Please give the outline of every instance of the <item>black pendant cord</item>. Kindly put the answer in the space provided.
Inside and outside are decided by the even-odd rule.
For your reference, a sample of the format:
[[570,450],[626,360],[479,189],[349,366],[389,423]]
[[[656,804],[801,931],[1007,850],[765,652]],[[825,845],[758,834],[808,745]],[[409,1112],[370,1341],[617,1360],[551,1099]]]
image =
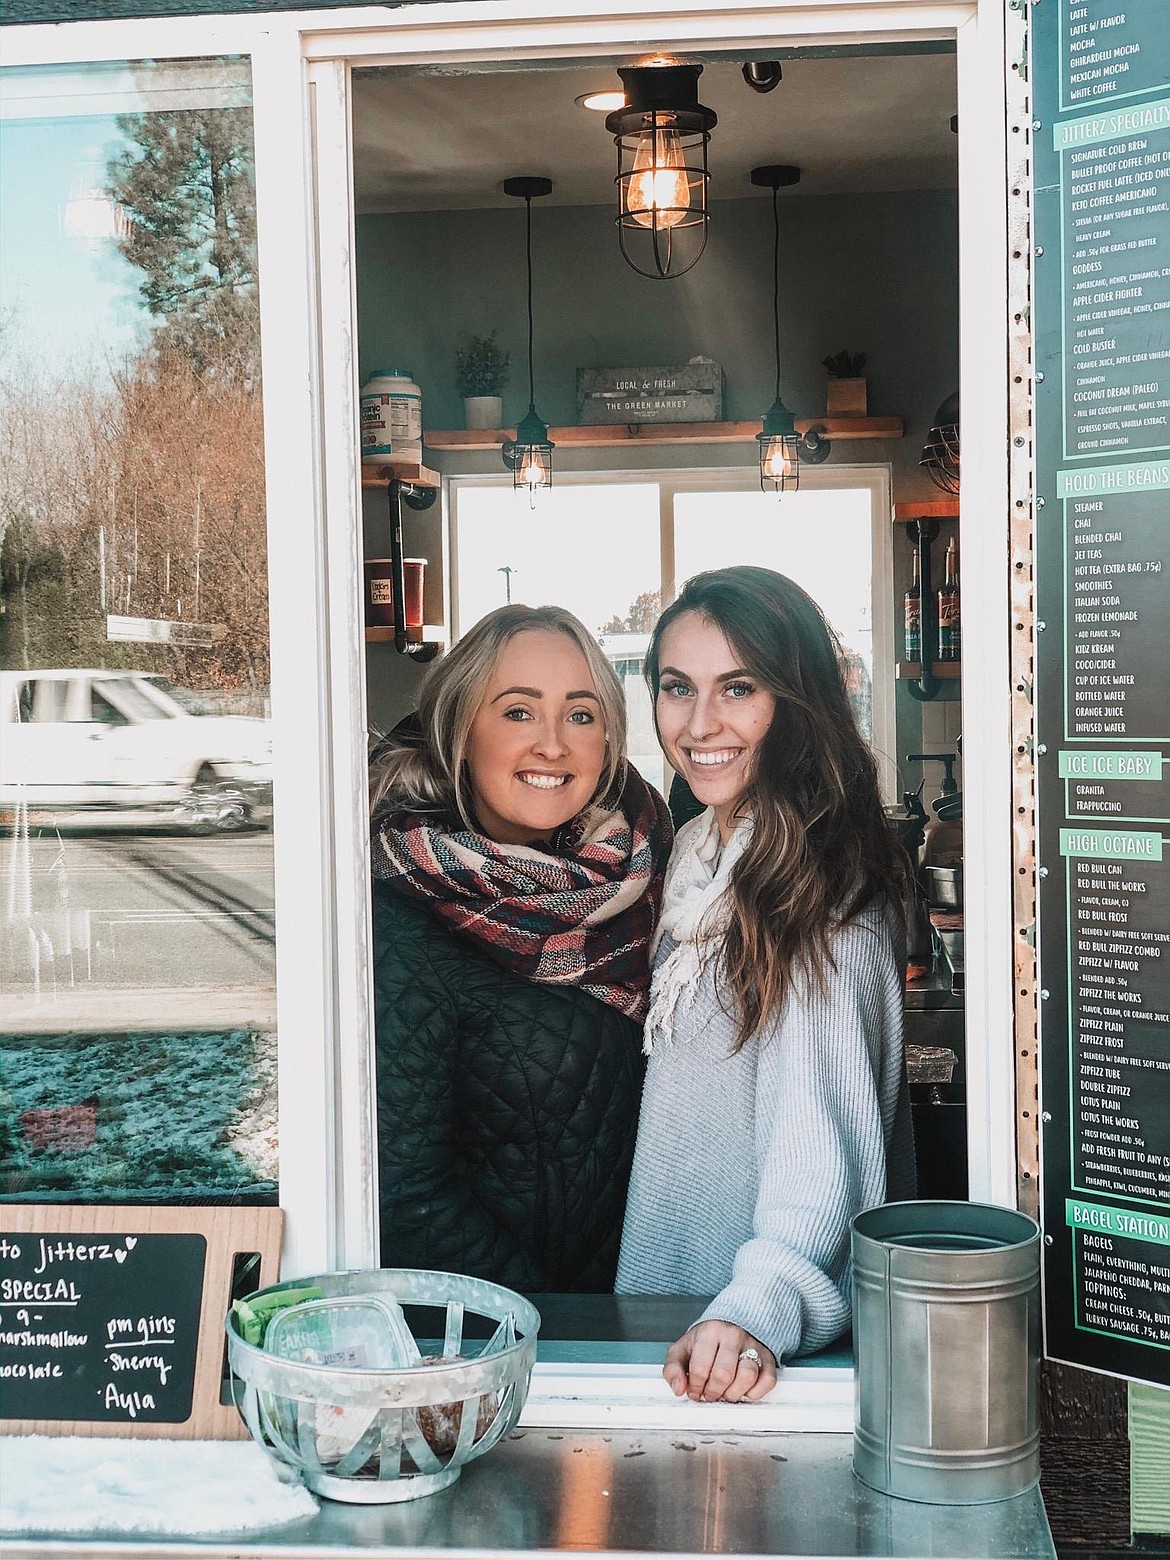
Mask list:
[[774,329],[775,379],[775,400],[779,403],[781,390],[780,357],[780,292],[779,281],[780,267],[779,260],[780,238],[780,228],[778,208],[778,187],[772,186],[772,207],[774,234],[773,257],[773,307]]
[[526,242],[528,346],[528,372],[530,397],[529,410],[534,412],[533,333],[534,329],[532,235],[531,222],[532,200],[531,196],[526,196]]

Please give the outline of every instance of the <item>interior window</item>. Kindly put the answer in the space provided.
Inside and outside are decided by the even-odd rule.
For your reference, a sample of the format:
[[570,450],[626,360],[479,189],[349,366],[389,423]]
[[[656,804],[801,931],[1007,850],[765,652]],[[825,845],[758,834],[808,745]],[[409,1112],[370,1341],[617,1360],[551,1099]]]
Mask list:
[[641,677],[642,658],[662,603],[660,494],[657,482],[576,482],[557,486],[532,507],[520,501],[510,484],[468,482],[458,484],[454,557],[455,622],[457,635],[471,627],[484,614],[511,599],[534,605],[555,604],[574,612],[597,636],[627,693],[630,760],[651,784],[664,787],[663,759],[655,738],[649,696]]
[[[744,472],[704,473],[701,480],[671,472],[636,482],[577,475],[564,477],[532,507],[520,501],[510,485],[489,477],[452,480],[453,619],[457,638],[485,613],[508,600],[564,605],[595,631],[627,694],[630,759],[647,780],[665,791],[670,779],[655,734],[650,696],[642,673],[654,622],[678,585],[701,570],[752,563],[790,575],[817,601],[842,642],[848,685],[860,729],[881,753],[893,753],[894,739],[874,710],[874,680],[893,679],[892,646],[874,643],[875,491],[841,473],[841,485],[776,496],[745,485]],[[589,537],[589,547],[573,548],[574,537]]]
[[751,563],[776,570],[795,580],[816,600],[841,641],[845,654],[849,689],[860,728],[867,739],[873,739],[873,680],[874,676],[872,518],[870,493],[864,489],[836,488],[784,494],[782,524],[776,524],[777,497],[763,492],[706,488],[679,492],[674,496],[675,577],[681,582],[702,570]]

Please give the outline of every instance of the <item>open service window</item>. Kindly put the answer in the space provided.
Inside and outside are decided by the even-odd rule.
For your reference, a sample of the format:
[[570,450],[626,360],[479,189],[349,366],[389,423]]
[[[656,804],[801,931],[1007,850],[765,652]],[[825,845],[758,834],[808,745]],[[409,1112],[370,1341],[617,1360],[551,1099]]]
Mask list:
[[[42,258],[60,284],[22,324],[33,344],[52,340],[56,311],[78,323],[68,285],[95,300],[80,333],[89,347],[103,319],[113,332],[97,351],[44,350],[14,409],[41,497],[15,535],[20,564],[3,572],[26,613],[55,589],[64,612],[88,580],[83,623],[56,647],[5,633],[5,668],[20,674],[4,713],[15,725],[92,730],[85,762],[65,759],[67,803],[109,809],[109,833],[29,823],[5,831],[4,914],[19,930],[5,977],[19,1004],[14,1047],[50,1033],[79,1055],[90,1037],[72,993],[83,980],[111,1002],[101,1030],[140,1072],[140,1098],[171,1083],[177,1059],[155,1049],[156,1072],[142,1064],[142,1035],[242,1034],[239,1065],[260,1072],[254,1037],[276,1033],[278,1138],[275,1184],[287,1215],[285,1273],[376,1261],[369,949],[369,850],[361,598],[353,175],[353,76],[357,67],[462,74],[464,65],[580,58],[606,63],[644,49],[765,58],[770,47],[958,40],[963,178],[963,402],[986,413],[965,430],[965,608],[988,648],[969,676],[968,783],[982,798],[968,831],[986,869],[970,889],[968,926],[977,925],[974,1033],[980,1038],[972,1192],[1008,1202],[1014,1193],[1010,1027],[1011,951],[995,906],[1009,886],[1010,777],[997,723],[1008,641],[1002,551],[1006,374],[986,321],[1003,317],[1002,10],[993,0],[940,0],[914,9],[882,0],[848,8],[793,8],[751,0],[726,16],[700,2],[590,17],[563,0],[481,2],[291,15],[182,17],[16,30],[6,44],[18,101],[3,114],[49,152],[55,171],[41,191],[14,177],[16,233],[42,242]],[[228,481],[213,448],[180,472],[144,443],[92,471],[77,456],[110,436],[100,412],[134,384],[113,371],[150,351],[167,324],[166,291],[145,292],[122,248],[131,210],[112,189],[111,165],[156,114],[242,116],[251,112],[251,147],[231,176],[255,181],[253,215],[217,226],[194,270],[202,281],[212,252],[231,266],[255,221],[253,265],[233,272],[230,290],[258,309],[260,377],[220,375],[203,393],[238,395],[254,487],[259,446],[263,511],[217,518],[229,543],[213,565],[211,504]],[[262,855],[265,820],[253,806],[242,821],[226,749],[201,758],[189,784],[197,825],[148,837],[112,821],[159,766],[128,755],[137,720],[148,709],[164,721],[270,721],[273,782],[270,857]],[[75,1114],[53,1119],[57,1101],[26,1100],[22,1153],[60,1156],[64,1139],[102,1144],[104,1078],[68,1073]],[[214,1057],[203,1057],[188,1100],[218,1113],[230,1153],[262,1170],[241,1090],[204,1094]],[[241,855],[224,872],[173,860],[186,847],[212,849],[221,836],[196,832],[224,797]],[[67,425],[25,415],[38,385],[80,387]],[[135,897],[101,892],[83,903],[77,880],[91,878],[136,856]],[[209,980],[168,928],[194,903],[192,947],[215,950]],[[175,625],[148,641],[109,637],[115,619]],[[50,260],[50,242],[91,258],[99,282]],[[227,168],[213,155],[200,168],[219,215]],[[225,1015],[222,992],[250,991],[268,1005]],[[118,925],[118,941],[96,958],[95,915]],[[144,960],[133,945],[148,936],[171,938],[164,960]],[[111,1153],[108,1184],[129,1191],[132,1167]],[[57,137],[57,121],[87,118],[96,135]],[[163,1004],[170,990],[199,993],[178,1018]],[[220,602],[228,583],[248,603],[242,620]],[[91,549],[61,562],[60,549],[84,531]],[[59,893],[58,844],[69,860],[68,905]],[[224,675],[203,674],[228,647],[239,652]],[[176,451],[200,449],[192,431],[175,424]],[[230,310],[220,335],[226,350],[241,322]],[[78,1158],[57,1193],[75,1197]],[[161,1172],[180,1184],[183,1149]],[[153,481],[123,487],[136,462]],[[67,474],[45,496],[45,466]],[[217,1167],[199,1165],[196,1179],[213,1188]],[[139,674],[134,692],[90,682],[112,683]],[[93,871],[74,871],[75,843]],[[243,1186],[234,1159],[221,1179]],[[138,403],[146,429],[156,408]]]
[[[334,657],[335,757],[345,745],[354,820],[365,801],[363,722],[365,673],[390,653],[345,616],[362,596],[361,561],[385,550],[386,496],[363,498],[357,458],[360,386],[380,370],[408,371],[423,392],[423,448],[447,492],[450,525],[407,517],[406,553],[427,553],[425,625],[451,644],[488,608],[512,600],[554,599],[577,609],[602,639],[628,690],[638,689],[643,617],[696,568],[742,560],[817,576],[815,591],[857,659],[859,696],[872,680],[872,739],[881,758],[893,757],[892,718],[885,703],[893,634],[888,555],[890,492],[885,472],[846,464],[844,450],[797,495],[808,526],[789,499],[764,501],[745,462],[734,471],[666,472],[653,457],[633,470],[581,472],[583,449],[558,463],[555,488],[531,512],[503,474],[490,433],[478,456],[469,455],[454,385],[454,353],[468,334],[488,332],[506,301],[514,311],[523,293],[522,216],[475,179],[505,130],[491,107],[495,73],[607,69],[631,50],[698,51],[716,65],[783,44],[831,49],[841,16],[749,4],[732,22],[696,5],[662,15],[583,18],[566,6],[524,6],[522,16],[489,4],[480,10],[407,8],[352,37],[333,24],[307,39],[312,122],[328,558],[328,612]],[[1010,885],[1010,777],[997,723],[1007,679],[1001,536],[1004,403],[1001,367],[979,321],[1004,312],[995,273],[1005,247],[999,219],[1002,39],[995,9],[941,4],[912,31],[923,43],[955,41],[970,156],[960,212],[964,233],[963,398],[989,411],[968,430],[973,479],[964,492],[970,533],[964,581],[968,614],[989,648],[971,670],[966,752],[981,793],[969,840],[985,867],[968,900],[981,972],[971,1003],[976,1093],[972,1192],[999,1200],[1014,1199],[1010,935],[994,909]],[[597,266],[580,266],[581,251],[562,232],[561,259],[579,262],[572,279],[538,270],[538,383],[540,412],[554,424],[575,423],[570,356],[541,366],[540,351],[557,351],[587,302],[611,319],[631,279],[607,250]],[[583,518],[608,535],[619,500],[623,512],[621,588],[596,601],[574,561],[571,531]],[[649,1390],[654,1367],[608,1353],[602,1324],[584,1319],[590,1306],[578,1298],[577,1371],[638,1370]],[[339,1001],[355,972],[370,983],[368,928],[353,920]],[[879,1],[849,23],[879,43],[907,21]],[[349,874],[362,833],[339,808],[338,861]],[[377,676],[397,697],[417,687],[419,668],[405,663]],[[518,163],[497,169],[491,180],[529,171],[554,147],[529,140]],[[524,349],[523,336],[503,344],[515,354],[507,420],[514,425]],[[702,516],[721,503],[719,555],[704,552]],[[760,551],[753,507],[767,502],[776,547]],[[582,125],[548,121],[566,149],[586,133]],[[646,310],[623,318],[626,346],[641,340]],[[870,568],[869,584],[845,576],[845,551]],[[409,707],[385,699],[389,719],[368,720],[384,729]],[[660,760],[648,739],[637,755],[651,773]],[[368,1095],[356,1115],[371,1133],[376,1116]],[[465,155],[443,160],[457,134],[466,134]],[[742,346],[752,335],[737,312],[732,336]],[[829,552],[825,536],[864,536]],[[922,344],[930,332],[907,325],[907,338]],[[738,300],[745,278],[735,277],[726,296]],[[662,1318],[658,1340],[669,1341],[673,1324]],[[666,291],[644,282],[647,302]],[[792,317],[811,318],[807,297]],[[545,545],[557,537],[556,569]]]

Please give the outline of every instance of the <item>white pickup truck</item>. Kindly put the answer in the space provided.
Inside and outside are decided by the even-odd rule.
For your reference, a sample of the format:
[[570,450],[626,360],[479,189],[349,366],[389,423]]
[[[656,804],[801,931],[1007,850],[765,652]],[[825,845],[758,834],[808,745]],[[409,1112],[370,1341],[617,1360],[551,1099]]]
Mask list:
[[271,803],[271,738],[268,720],[201,713],[198,697],[157,675],[138,671],[87,669],[0,671],[0,812],[7,815],[22,802],[35,812],[117,814],[128,823],[147,814],[199,832],[243,827],[267,817]]

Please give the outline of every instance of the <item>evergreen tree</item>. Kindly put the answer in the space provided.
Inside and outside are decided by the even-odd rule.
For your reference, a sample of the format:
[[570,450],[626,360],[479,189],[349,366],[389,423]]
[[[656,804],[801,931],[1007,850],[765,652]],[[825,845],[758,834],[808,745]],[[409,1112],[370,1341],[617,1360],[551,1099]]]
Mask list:
[[126,259],[143,273],[138,287],[144,306],[159,322],[156,344],[183,352],[200,371],[251,379],[259,374],[259,328],[256,268],[256,226],[251,112],[239,109],[201,109],[119,116],[118,123],[128,142],[107,166],[108,194],[129,217],[128,229],[117,245]]

